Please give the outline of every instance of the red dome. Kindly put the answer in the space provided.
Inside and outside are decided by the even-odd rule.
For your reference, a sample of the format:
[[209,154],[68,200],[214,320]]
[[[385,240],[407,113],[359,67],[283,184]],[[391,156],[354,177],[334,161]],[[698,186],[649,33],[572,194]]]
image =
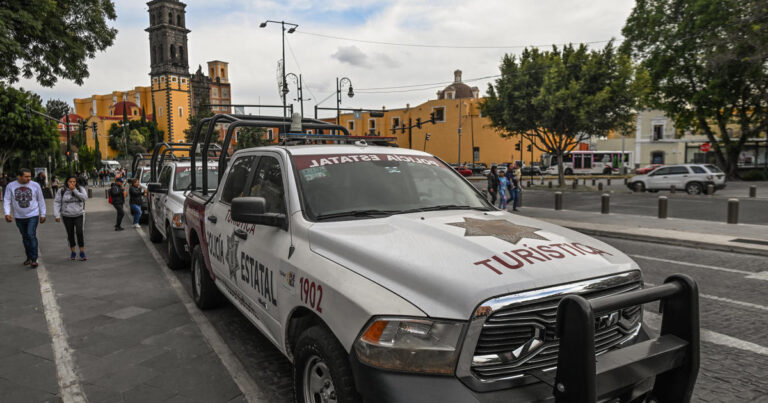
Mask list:
[[138,105],[133,102],[129,101],[119,101],[112,107],[113,111],[112,116],[122,116],[124,108],[127,108],[125,112],[127,116],[131,116],[134,108],[139,109]]
[[[71,113],[69,114],[70,124],[78,122],[83,119],[79,116],[79,115]],[[66,115],[59,120],[62,123],[66,123]]]

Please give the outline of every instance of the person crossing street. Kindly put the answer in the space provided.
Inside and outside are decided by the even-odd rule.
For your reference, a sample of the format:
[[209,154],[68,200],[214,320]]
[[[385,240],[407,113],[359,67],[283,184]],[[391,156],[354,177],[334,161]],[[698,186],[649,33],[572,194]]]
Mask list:
[[5,219],[8,223],[15,221],[21,234],[26,255],[26,259],[23,264],[34,268],[38,267],[38,242],[36,233],[38,222],[42,224],[46,219],[46,207],[41,187],[37,182],[33,182],[31,170],[22,167],[19,172],[17,180],[10,183],[6,186],[3,204],[4,206]]

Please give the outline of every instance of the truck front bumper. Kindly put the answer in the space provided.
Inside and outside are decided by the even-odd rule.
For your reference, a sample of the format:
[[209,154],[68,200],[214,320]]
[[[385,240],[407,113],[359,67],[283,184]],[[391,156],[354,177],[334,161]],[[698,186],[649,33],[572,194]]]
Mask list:
[[172,232],[172,238],[174,239],[169,239],[168,242],[172,242],[178,256],[182,257],[185,261],[189,261],[190,256],[188,250],[186,238],[186,234],[184,228],[173,228],[171,232]]

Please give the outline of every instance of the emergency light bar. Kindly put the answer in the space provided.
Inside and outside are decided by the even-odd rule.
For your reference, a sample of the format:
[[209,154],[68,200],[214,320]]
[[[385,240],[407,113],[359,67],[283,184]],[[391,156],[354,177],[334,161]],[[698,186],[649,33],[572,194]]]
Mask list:
[[311,141],[334,141],[344,143],[353,143],[362,140],[372,143],[385,143],[394,142],[398,139],[395,137],[369,136],[334,135],[324,134],[289,133],[284,133],[279,135],[280,139],[286,141],[298,140]]

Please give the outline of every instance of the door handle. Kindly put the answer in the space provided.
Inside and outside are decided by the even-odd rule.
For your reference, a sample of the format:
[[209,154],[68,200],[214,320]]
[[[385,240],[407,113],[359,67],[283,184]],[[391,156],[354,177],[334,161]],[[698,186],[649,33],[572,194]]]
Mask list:
[[247,240],[247,233],[243,230],[238,228],[234,230],[233,234],[238,237],[245,240],[246,238]]
[[217,217],[212,215],[207,217],[207,220],[213,223],[217,223]]

